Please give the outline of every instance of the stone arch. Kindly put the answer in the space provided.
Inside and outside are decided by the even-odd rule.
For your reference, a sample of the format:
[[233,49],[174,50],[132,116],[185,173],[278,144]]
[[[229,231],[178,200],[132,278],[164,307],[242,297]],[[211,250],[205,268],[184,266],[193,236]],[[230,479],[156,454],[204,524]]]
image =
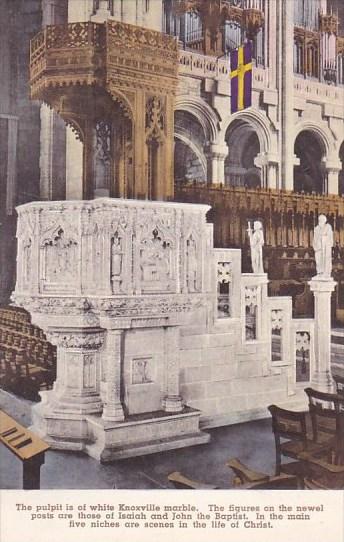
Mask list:
[[220,143],[225,143],[227,133],[231,125],[238,121],[244,122],[251,126],[255,131],[259,140],[260,148],[260,152],[273,152],[273,147],[271,135],[271,125],[266,116],[257,110],[249,109],[247,110],[238,112],[231,115],[224,121],[222,131],[221,131],[223,140]]
[[[200,181],[205,182],[207,177],[207,168],[206,157],[195,144],[181,133],[175,132],[175,158],[174,169],[176,182],[194,179]],[[190,171],[190,162],[197,160],[199,174],[192,175]]]
[[295,138],[294,145],[294,153],[296,158],[296,162],[294,166],[294,190],[297,192],[318,193],[320,194],[325,192],[325,168],[326,156],[328,156],[328,142],[326,138],[322,137],[320,132],[312,127],[299,130]]
[[198,120],[204,131],[208,143],[212,143],[217,142],[219,131],[219,123],[220,119],[213,109],[201,98],[182,95],[176,98],[175,111],[182,110],[191,114]]
[[110,94],[112,100],[118,104],[122,110],[124,114],[132,120],[134,119],[134,107],[133,105],[123,93],[117,89],[112,89],[111,87]]
[[327,158],[333,153],[335,149],[335,145],[334,138],[331,132],[327,127],[323,127],[316,123],[310,120],[304,120],[296,125],[295,130],[294,137],[294,143],[300,133],[304,131],[307,131],[311,133],[316,137],[319,144],[323,152],[323,156]]
[[181,109],[175,110],[175,138],[174,161],[175,181],[180,182],[194,180],[201,182],[205,182],[207,178],[207,164],[205,151],[207,147],[208,141],[206,128],[192,112]]
[[228,154],[225,160],[225,183],[236,186],[245,186],[255,188],[265,184],[265,175],[261,168],[257,166],[256,160],[260,154],[266,152],[268,142],[262,131],[258,128],[257,122],[253,121],[249,116],[240,114],[236,116],[228,126],[224,136],[228,147]]

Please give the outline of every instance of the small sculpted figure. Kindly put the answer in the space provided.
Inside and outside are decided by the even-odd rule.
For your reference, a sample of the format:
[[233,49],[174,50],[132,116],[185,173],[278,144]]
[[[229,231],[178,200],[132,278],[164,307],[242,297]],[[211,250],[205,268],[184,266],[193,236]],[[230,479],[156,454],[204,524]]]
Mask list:
[[254,221],[253,230],[252,230],[250,222],[247,230],[250,242],[251,256],[252,269],[254,274],[264,274],[263,261],[263,253],[262,248],[264,244],[263,224],[259,221]]
[[325,215],[321,214],[318,218],[318,225],[314,229],[313,246],[315,254],[317,277],[330,278],[332,270],[332,248],[334,243],[333,238],[333,233],[331,225],[327,223],[327,219]]

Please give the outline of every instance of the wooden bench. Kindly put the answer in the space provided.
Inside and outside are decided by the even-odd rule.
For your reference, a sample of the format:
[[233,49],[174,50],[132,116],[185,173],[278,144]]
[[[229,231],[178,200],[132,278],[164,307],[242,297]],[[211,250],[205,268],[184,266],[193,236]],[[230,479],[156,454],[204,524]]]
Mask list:
[[40,489],[40,466],[44,464],[45,452],[51,447],[32,432],[20,424],[5,412],[0,410],[0,440],[16,457],[22,461],[23,467],[23,489]]
[[176,489],[190,489],[195,490],[199,489],[204,490],[214,489],[218,489],[217,485],[209,484],[193,480],[185,476],[179,472],[175,471],[168,475],[168,480],[173,484]]

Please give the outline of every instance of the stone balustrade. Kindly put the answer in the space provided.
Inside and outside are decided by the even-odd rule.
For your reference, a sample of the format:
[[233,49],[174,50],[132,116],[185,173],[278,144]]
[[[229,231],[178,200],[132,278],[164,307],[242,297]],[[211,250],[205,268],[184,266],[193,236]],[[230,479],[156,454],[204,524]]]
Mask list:
[[[212,56],[208,56],[192,51],[179,49],[179,67],[178,71],[179,75],[202,78],[214,79],[218,81],[229,81],[230,77],[230,62],[228,58],[221,58],[217,59]],[[294,97],[300,100],[309,100],[313,102],[322,103],[327,107],[331,104],[341,108],[344,100],[344,88],[340,86],[329,85],[319,81],[298,76],[294,76]],[[254,90],[263,90],[267,89],[266,80],[267,70],[258,66],[253,66],[253,75],[252,84]],[[228,95],[230,95],[230,85],[228,85]],[[300,108],[300,101],[295,104]],[[342,117],[342,112],[338,111],[339,116]]]

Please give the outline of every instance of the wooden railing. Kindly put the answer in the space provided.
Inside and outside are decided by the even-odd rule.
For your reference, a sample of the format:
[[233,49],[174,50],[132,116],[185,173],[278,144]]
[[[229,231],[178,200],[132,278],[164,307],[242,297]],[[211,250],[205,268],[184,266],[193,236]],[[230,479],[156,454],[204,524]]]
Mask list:
[[273,246],[310,247],[313,239],[313,230],[317,222],[317,216],[322,213],[326,215],[334,230],[335,240],[340,246],[344,246],[344,198],[340,196],[298,193],[287,191],[268,189],[251,189],[239,187],[190,183],[191,184],[177,184],[175,188],[175,199],[178,201],[207,204],[212,205],[211,220],[214,224],[215,242],[217,246],[230,247],[241,247],[247,243],[247,225],[248,221],[259,219],[263,222],[265,233],[266,245]]

